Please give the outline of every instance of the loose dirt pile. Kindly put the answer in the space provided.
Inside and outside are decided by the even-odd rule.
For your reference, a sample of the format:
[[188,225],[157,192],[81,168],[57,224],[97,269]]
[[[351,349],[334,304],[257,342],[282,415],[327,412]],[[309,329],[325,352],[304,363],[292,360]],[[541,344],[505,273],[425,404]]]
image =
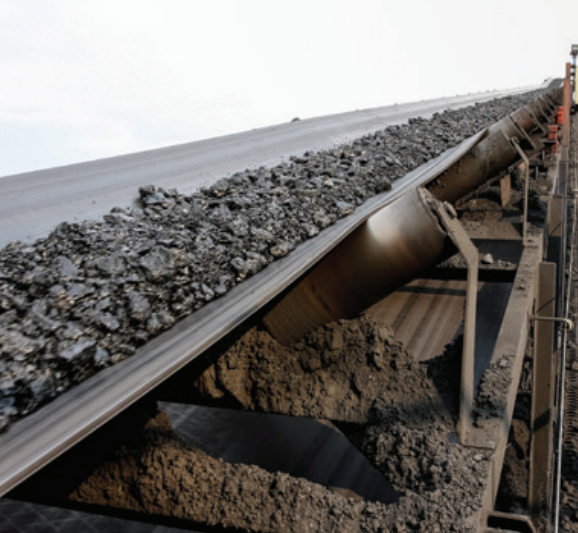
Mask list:
[[496,506],[499,511],[528,515],[528,495],[531,435],[529,425],[529,412],[525,413],[518,411],[518,404],[512,422],[508,443],[505,456],[499,491],[496,501]]
[[190,196],[149,186],[141,188],[142,209],[114,208],[101,222],[63,223],[48,237],[31,244],[15,242],[0,250],[0,432],[13,420],[23,416],[99,370],[131,356],[136,349],[180,319],[227,292],[232,287],[351,212],[369,198],[390,188],[391,182],[535,98],[538,91],[435,115],[431,120],[417,118],[404,125],[391,127],[334,149],[300,156],[275,167],[242,171]]
[[197,391],[191,390],[205,400],[209,398],[218,400],[218,405],[264,412],[319,418],[352,423],[367,423],[376,407],[396,410],[401,419],[407,414],[415,418],[420,410],[427,414],[437,410],[440,400],[425,371],[394,338],[391,331],[366,316],[356,320],[335,322],[319,328],[291,347],[282,346],[266,332],[253,329],[228,350],[220,359],[201,376],[195,384]]
[[254,531],[274,532],[363,531],[378,531],[384,513],[392,518],[386,507],[380,504],[368,504],[344,498],[321,486],[280,473],[273,474],[253,466],[230,464],[211,458],[199,450],[187,450],[166,425],[166,418],[162,415],[148,425],[140,440],[146,443],[131,449],[124,449],[116,462],[105,465],[75,491],[71,498],[77,501],[124,508],[143,513],[176,517],[213,525],[219,524]]
[[[264,332],[253,330],[230,349],[202,379],[204,394],[251,409],[329,417],[343,421],[342,430],[401,495],[396,503],[388,505],[345,498],[322,486],[281,473],[272,473],[250,465],[230,464],[210,457],[199,450],[188,449],[172,432],[161,416],[149,424],[134,445],[124,447],[113,461],[103,465],[72,494],[73,500],[134,510],[142,513],[171,516],[206,523],[237,527],[252,531],[283,532],[338,531],[373,532],[388,531],[407,532],[475,531],[489,462],[482,452],[462,448],[453,438],[459,386],[459,343],[427,365],[418,365],[385,328],[366,317],[320,327],[291,349],[280,346]],[[326,393],[331,385],[335,399]],[[375,386],[368,378],[374,376]]]

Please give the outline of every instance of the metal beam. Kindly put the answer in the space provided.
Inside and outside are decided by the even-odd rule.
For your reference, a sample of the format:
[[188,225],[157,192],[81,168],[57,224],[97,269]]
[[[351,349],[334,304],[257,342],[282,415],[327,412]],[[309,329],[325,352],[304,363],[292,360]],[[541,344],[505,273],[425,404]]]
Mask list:
[[462,445],[482,448],[493,449],[494,444],[483,429],[474,427],[474,377],[475,355],[476,309],[478,285],[478,268],[479,256],[478,251],[468,236],[458,219],[455,210],[448,203],[435,208],[438,215],[451,240],[458,249],[465,260],[468,268],[464,323],[460,395],[459,434]]
[[[528,504],[533,521],[539,533],[547,533],[551,514],[553,439],[553,408],[555,377],[554,352],[554,323],[550,321],[538,320],[534,322],[534,349],[531,421],[532,433],[530,460],[530,472]],[[552,317],[556,311],[555,301],[556,293],[556,264],[544,262],[539,265],[535,307],[535,317]]]

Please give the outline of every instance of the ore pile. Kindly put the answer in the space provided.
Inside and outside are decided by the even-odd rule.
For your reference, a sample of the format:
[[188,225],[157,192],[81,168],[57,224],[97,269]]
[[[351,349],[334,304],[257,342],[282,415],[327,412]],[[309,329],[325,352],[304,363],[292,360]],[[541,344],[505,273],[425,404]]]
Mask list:
[[381,525],[387,522],[404,524],[404,520],[381,504],[361,502],[344,498],[321,486],[283,473],[271,473],[255,466],[227,463],[213,458],[198,450],[188,450],[166,426],[166,422],[162,416],[155,419],[143,433],[136,446],[123,448],[116,460],[102,466],[71,495],[71,500],[102,506],[109,506],[159,516],[171,516],[195,522],[253,531],[294,533],[339,531],[348,532],[369,532],[386,531]]
[[295,157],[275,167],[245,170],[189,196],[148,186],[140,189],[142,208],[113,208],[102,222],[62,223],[47,237],[32,244],[13,242],[0,251],[0,430],[104,367],[114,364],[133,354],[139,346],[247,278],[349,213],[369,198],[391,187],[391,182],[538,96],[538,92],[495,100],[467,108],[436,114],[430,121],[419,117],[402,126],[393,126],[334,149]]
[[[264,333],[252,330],[222,357],[209,382],[228,394],[234,391],[236,399],[256,407],[266,392],[274,398],[272,405],[291,411],[284,403],[290,396],[289,384],[293,385],[299,413],[307,416],[335,413],[348,421],[341,428],[401,496],[396,502],[388,505],[339,496],[327,488],[306,480],[244,464],[231,464],[208,456],[200,450],[187,448],[159,417],[135,443],[120,450],[114,459],[102,465],[75,490],[71,497],[74,501],[129,509],[142,513],[177,517],[199,522],[267,532],[347,531],[351,532],[476,531],[488,467],[487,457],[484,453],[452,443],[459,391],[459,343],[427,365],[416,364],[402,346],[395,342],[388,331],[369,318],[363,317],[319,328],[291,349],[280,347]],[[334,400],[311,384],[324,380],[320,368],[310,370],[314,377],[303,385],[282,374],[295,370],[303,377],[299,369],[308,356],[314,367],[325,364],[325,374],[346,387],[345,394],[337,392]],[[384,387],[381,395],[373,394],[369,413],[362,416],[364,423],[350,423],[364,404],[362,391],[372,391],[372,385],[360,382],[367,377],[366,368],[373,369],[375,380]],[[258,377],[247,391],[234,385],[239,376]],[[240,354],[251,361],[236,373]],[[227,389],[215,375],[226,376]],[[359,396],[353,403],[346,400],[349,394]],[[283,369],[261,373],[269,366]],[[335,361],[336,352],[346,360]],[[309,388],[310,402],[303,401]],[[348,349],[353,350],[351,359],[347,359]],[[298,363],[292,364],[286,357],[294,358]],[[328,404],[325,409],[316,402]],[[350,410],[340,409],[346,403]]]
[[291,347],[285,347],[274,340],[267,332],[254,329],[246,334],[197,380],[195,386],[200,397],[205,401],[209,398],[216,400],[222,406],[265,412],[324,419],[361,424],[368,422],[376,406],[403,411],[404,406],[411,405],[412,416],[416,415],[416,398],[421,404],[421,410],[427,413],[436,412],[439,399],[424,371],[395,339],[389,330],[368,317],[362,317],[356,320],[335,322],[319,328]]

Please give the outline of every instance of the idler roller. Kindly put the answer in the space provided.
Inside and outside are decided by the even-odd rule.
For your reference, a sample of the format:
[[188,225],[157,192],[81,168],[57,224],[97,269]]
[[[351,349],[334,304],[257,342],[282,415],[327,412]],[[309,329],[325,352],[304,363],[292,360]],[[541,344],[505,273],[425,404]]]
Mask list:
[[272,335],[282,344],[291,344],[314,328],[337,319],[353,317],[408,281],[427,268],[433,266],[447,255],[452,246],[432,210],[433,197],[426,191],[420,188],[415,188],[371,217],[333,250],[305,275],[289,293],[283,297],[264,318],[264,323]]
[[[547,122],[547,118],[552,116],[552,108],[543,96],[502,119],[490,127],[485,137],[468,153],[455,164],[428,185],[428,190],[440,201],[454,202],[466,194],[474,190],[490,178],[516,162],[519,158],[519,154],[509,141],[515,138],[530,156],[544,147],[537,137],[543,137],[543,131],[540,125]],[[551,99],[556,99],[561,91],[554,91]],[[537,134],[535,139],[533,134],[537,129]]]
[[432,210],[433,202],[440,201],[454,202],[519,160],[519,154],[510,141],[514,139],[530,154],[542,148],[539,138],[545,134],[543,126],[556,110],[562,93],[557,89],[545,94],[491,126],[482,140],[457,162],[427,185],[428,193],[421,189],[415,189],[384,208],[368,220],[323,259],[297,283],[295,287],[280,300],[264,318],[264,323],[274,337],[284,344],[292,343],[314,328],[337,319],[353,317],[448,256],[453,248]]

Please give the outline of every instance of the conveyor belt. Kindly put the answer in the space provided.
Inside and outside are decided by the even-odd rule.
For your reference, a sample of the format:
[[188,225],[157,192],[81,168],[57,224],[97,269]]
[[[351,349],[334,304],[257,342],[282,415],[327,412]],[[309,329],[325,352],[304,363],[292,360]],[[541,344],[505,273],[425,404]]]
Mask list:
[[292,155],[300,155],[305,151],[327,149],[392,125],[407,122],[408,118],[420,116],[426,117],[449,108],[458,108],[492,99],[526,92],[546,86],[487,92],[384,107],[327,116],[278,125],[223,137],[89,162],[0,178],[0,247],[14,240],[32,240],[46,235],[62,222],[97,219],[115,206],[132,205],[138,197],[138,186],[152,184],[168,189],[174,187],[187,194],[206,186],[227,175],[245,168],[276,165]]
[[485,130],[395,182],[391,190],[374,198],[355,211],[352,216],[343,219],[297,249],[287,257],[271,265],[256,276],[237,286],[222,298],[207,305],[137,351],[135,355],[123,362],[105,370],[63,395],[37,412],[15,424],[8,433],[0,437],[0,495],[5,493],[144,395],[244,321],[292,283],[338,243],[374,213],[403,195],[407,191],[428,181],[442,172],[471,149],[485,135]]
[[[433,179],[474,148],[488,132],[484,130],[395,182],[391,190],[372,199],[356,210],[354,214],[338,222],[313,239],[302,245],[287,257],[271,265],[256,276],[237,286],[225,296],[207,305],[143,347],[132,358],[105,370],[63,395],[34,414],[15,424],[8,433],[0,437],[0,495],[9,490],[150,391],[247,319],[290,285],[373,214],[398,199],[407,192]],[[160,157],[157,161],[178,158],[178,148],[155,154],[149,153],[147,157]],[[35,219],[41,221],[42,228],[33,229],[34,219],[27,228],[32,233],[45,231],[48,224],[39,210]],[[262,165],[270,154],[265,143],[254,161]],[[185,178],[174,169],[167,178],[172,183],[160,182],[163,187],[175,186],[174,178]],[[305,148],[299,143],[308,137],[300,135],[300,141],[289,145],[299,152]],[[109,189],[98,200],[101,207],[108,202]],[[282,138],[287,152],[287,129],[291,125],[286,125]],[[115,190],[114,203],[122,202],[121,193]],[[127,168],[132,168],[130,175],[144,160],[132,167],[126,157]],[[94,180],[102,174],[87,172],[87,176]],[[50,210],[64,200],[55,199]],[[246,162],[236,161],[235,167],[245,166]],[[58,175],[54,174],[52,184],[59,182]],[[330,130],[339,126],[330,120]],[[139,184],[151,174],[139,178]],[[149,161],[149,168],[155,168],[153,162]],[[113,165],[111,160],[101,165]],[[67,189],[60,181],[61,190]],[[215,171],[208,161],[208,167]]]

